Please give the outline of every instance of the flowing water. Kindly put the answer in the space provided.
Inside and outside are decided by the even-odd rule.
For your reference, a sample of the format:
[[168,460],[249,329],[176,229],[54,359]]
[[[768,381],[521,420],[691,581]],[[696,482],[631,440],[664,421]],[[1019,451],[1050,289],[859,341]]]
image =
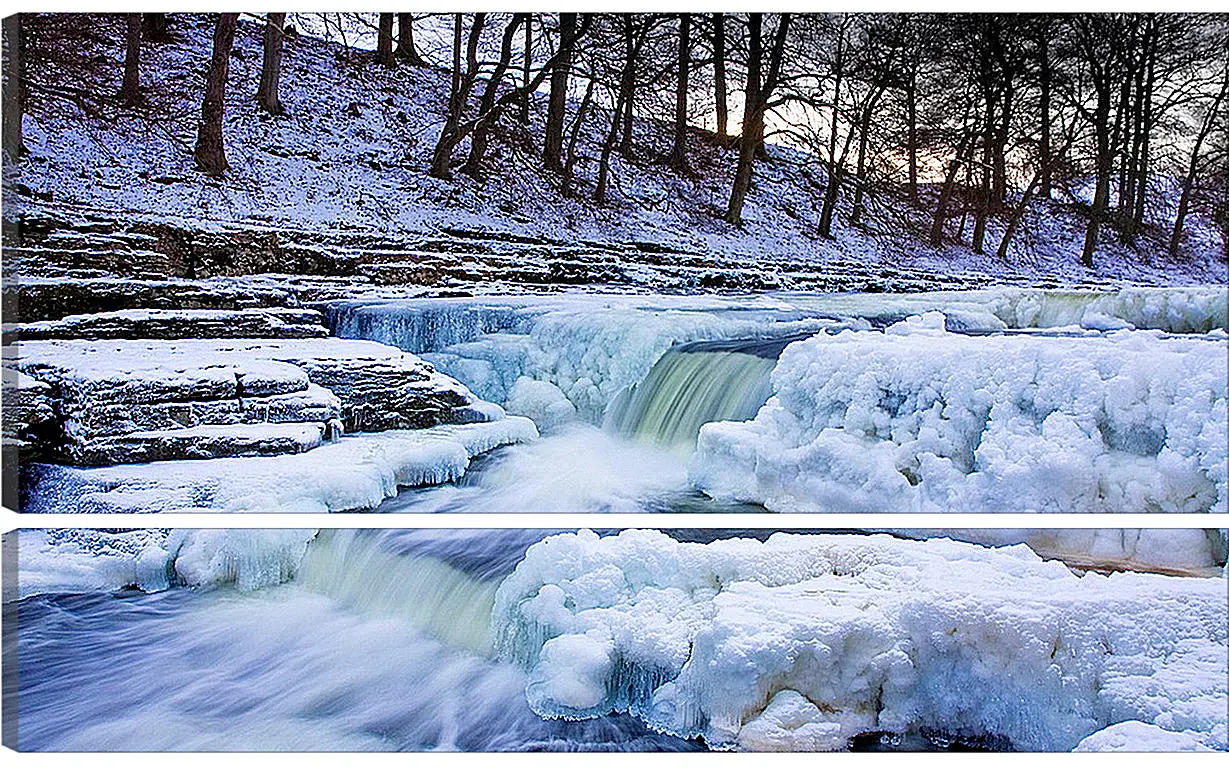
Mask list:
[[572,423],[548,433],[533,443],[507,447],[476,459],[460,482],[426,489],[407,489],[378,508],[378,512],[499,513],[513,511],[573,513],[738,512],[764,512],[758,505],[716,502],[693,489],[687,481],[687,464],[701,426],[712,421],[751,419],[772,394],[770,375],[783,348],[800,337],[688,343],[671,348],[660,358],[643,381],[620,394],[608,407],[602,428],[583,423]]
[[17,605],[20,628],[18,686],[20,747],[24,750],[686,750],[700,745],[650,732],[629,716],[611,716],[580,722],[544,721],[527,708],[522,671],[488,658],[490,606],[495,587],[542,531],[324,531],[313,543],[294,582],[245,594],[227,588],[32,597]]

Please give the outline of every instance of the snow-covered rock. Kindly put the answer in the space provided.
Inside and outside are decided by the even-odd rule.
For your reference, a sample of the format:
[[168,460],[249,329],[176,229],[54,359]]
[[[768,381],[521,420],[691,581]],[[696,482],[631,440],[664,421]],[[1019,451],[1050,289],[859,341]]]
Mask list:
[[172,461],[87,468],[37,463],[26,468],[22,512],[37,513],[249,512],[258,513],[322,513],[370,509],[397,493],[399,487],[441,484],[461,478],[472,457],[504,444],[535,439],[537,431],[528,419],[508,417],[497,421],[352,435],[303,453],[261,457],[221,458],[198,461]]
[[1166,337],[1158,332],[1125,331],[1076,337],[1017,335],[974,337],[950,333],[918,319],[893,326],[888,333],[851,331],[814,337],[787,347],[772,375],[775,394],[751,422],[707,424],[701,430],[691,475],[696,486],[718,499],[755,501],[777,511],[1160,512],[1224,511],[1229,503],[1226,345],[1223,335]]
[[58,319],[73,315],[137,309],[216,309],[235,310],[295,306],[296,300],[290,290],[277,286],[244,284],[228,280],[138,279],[104,276],[86,277],[23,277],[4,286],[5,301],[12,302],[13,313],[6,313],[6,321],[25,323]]
[[1072,751],[1077,752],[1210,752],[1215,751],[1188,733],[1170,731],[1153,724],[1133,720],[1114,724],[1083,739]]
[[314,338],[328,335],[319,311],[306,309],[266,308],[235,310],[201,309],[157,309],[125,310],[73,316],[15,326],[11,333],[16,340],[27,341],[46,339],[177,339],[200,338]]
[[64,529],[21,529],[4,535],[17,538],[19,566],[16,570],[16,585],[18,599],[42,593],[77,593],[107,591],[128,587],[136,587],[146,591],[167,589],[171,582],[170,555],[164,546],[170,531],[163,529],[137,529],[125,531],[68,528]]
[[1122,573],[1076,575],[1060,563],[1042,561],[1025,547],[994,549],[942,540],[906,541],[885,536],[775,534],[766,542],[734,538],[705,544],[680,543],[655,531],[629,531],[603,538],[586,531],[551,537],[533,546],[496,594],[494,638],[500,656],[529,670],[526,693],[533,709],[545,717],[586,718],[612,711],[629,711],[659,731],[703,738],[714,747],[758,749],[836,749],[861,732],[905,733],[922,729],[1007,739],[1015,749],[1068,750],[1109,725],[1136,720],[1216,750],[1226,746],[1226,606],[1224,577],[1206,579]]
[[377,431],[486,420],[496,415],[481,407],[463,385],[438,373],[420,359],[381,344],[328,338],[304,340],[236,339],[28,341],[5,353],[24,375],[51,386],[60,428],[48,452],[78,464],[91,465],[141,461],[302,452],[333,438],[341,431]]
[[46,441],[48,431],[55,431],[55,415],[52,405],[52,391],[49,385],[5,366],[2,370],[3,377],[2,418],[0,422],[3,428],[3,446],[20,451],[25,455],[36,454],[39,444]]
[[1130,529],[1099,527],[1093,528],[1012,529],[1008,528],[980,529],[895,529],[891,533],[911,538],[927,538],[944,537],[991,546],[1005,546],[1023,543],[1043,558],[1060,560],[1075,567],[1103,570],[1134,570],[1186,575],[1208,576],[1221,574],[1225,565],[1229,536],[1225,529],[1159,528]]

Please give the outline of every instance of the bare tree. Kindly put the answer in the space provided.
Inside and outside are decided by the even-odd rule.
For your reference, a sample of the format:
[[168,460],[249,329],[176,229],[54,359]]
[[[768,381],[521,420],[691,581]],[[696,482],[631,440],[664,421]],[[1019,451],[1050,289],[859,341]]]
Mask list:
[[[486,87],[480,100],[479,114],[487,114],[493,110],[498,93],[511,62],[513,45],[518,28],[523,24],[528,22],[528,14],[518,13],[512,16],[504,31],[500,51],[500,57],[493,71],[489,76]],[[487,120],[479,123],[472,132],[471,141],[471,152],[462,171],[474,177],[478,175],[487,147],[490,129],[494,121]]]
[[572,64],[572,41],[576,38],[577,13],[560,13],[559,18],[560,40],[560,49],[561,53],[552,69],[550,79],[550,92],[547,121],[545,129],[544,158],[546,166],[550,170],[562,173],[563,169],[561,157],[563,146],[563,135],[569,74]]
[[1171,255],[1176,255],[1181,243],[1185,220],[1189,212],[1191,202],[1200,170],[1201,155],[1204,144],[1221,114],[1221,109],[1229,92],[1229,61],[1227,59],[1220,89],[1205,113],[1196,139],[1194,143],[1179,199],[1174,223],[1169,242],[1168,251]]
[[280,101],[279,92],[280,73],[286,13],[268,13],[263,36],[263,59],[260,83],[257,95],[258,103],[271,115],[277,116],[284,113],[284,109]]
[[762,14],[754,13],[749,15],[749,47],[743,125],[737,169],[726,214],[726,222],[741,227],[743,205],[751,183],[756,152],[763,139],[765,116],[773,91],[779,83],[790,17],[788,13],[781,14],[767,60],[768,64],[767,76],[762,77],[761,64],[763,49]]
[[221,177],[229,167],[224,153],[223,128],[225,93],[229,69],[229,62],[239,15],[238,13],[222,13],[215,28],[211,59],[206,80],[201,122],[199,126],[194,155],[198,168],[212,176]]
[[409,13],[397,13],[398,30],[396,56],[412,66],[421,67],[426,65],[416,48],[413,36],[413,15]]
[[142,32],[142,15],[137,13],[126,14],[126,54],[124,64],[123,82],[119,96],[121,101],[125,106],[132,107],[136,106],[141,102],[140,83],[140,55]]
[[5,48],[3,85],[3,149],[7,159],[11,162],[16,162],[24,152],[22,125],[24,110],[24,91],[25,67],[23,45],[23,20],[21,14],[15,13],[3,18],[3,40]]
[[691,37],[691,14],[680,14],[678,38],[678,52],[676,102],[674,120],[674,136],[670,162],[671,167],[679,173],[688,173],[688,166],[686,149],[688,78],[691,65],[690,57]]

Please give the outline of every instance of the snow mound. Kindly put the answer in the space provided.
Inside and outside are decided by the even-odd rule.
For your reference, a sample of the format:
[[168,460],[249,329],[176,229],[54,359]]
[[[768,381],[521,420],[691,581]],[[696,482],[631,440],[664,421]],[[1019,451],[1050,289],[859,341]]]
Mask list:
[[714,422],[702,427],[691,471],[693,484],[717,499],[759,502],[776,511],[1163,512],[1224,512],[1228,503],[1226,342],[1218,334],[1175,338],[1155,332],[1126,331],[1075,337],[1024,335],[973,337],[944,332],[932,315],[893,325],[887,333],[854,331],[819,335],[786,347],[772,376],[775,395],[749,423]]
[[40,513],[243,512],[266,513],[326,513],[373,508],[404,486],[434,485],[459,479],[468,467],[470,458],[502,445],[536,439],[538,433],[528,418],[510,417],[495,421],[353,435],[304,453],[275,456],[163,462],[91,468],[36,464],[27,469],[23,512]]
[[913,542],[884,536],[774,534],[767,542],[732,538],[705,544],[680,543],[657,531],[626,531],[606,538],[585,531],[551,537],[535,545],[497,591],[493,622],[497,654],[528,669],[526,691],[531,707],[544,717],[582,719],[614,711],[628,711],[662,733],[701,737],[718,748],[837,749],[859,732],[903,732],[929,728],[970,736],[996,736],[1023,750],[1068,750],[1109,725],[1135,719],[1217,750],[1226,748],[1226,607],[1224,579],[1180,578],[1140,574],[1076,575],[1059,563],[1042,561],[1024,546],[996,550],[944,540]]
[[23,529],[10,534],[18,537],[20,567],[16,570],[18,599],[45,593],[81,593],[112,590],[131,586],[147,591],[165,590],[170,584],[169,554],[163,546],[168,532],[160,529],[140,529],[128,531],[110,531],[87,529]]
[[310,543],[317,533],[315,529],[183,529],[172,532],[166,546],[178,581],[189,586],[232,584],[241,591],[250,591],[283,583],[294,578]]
[[1128,721],[1110,726],[1083,739],[1073,751],[1078,752],[1209,752],[1214,751],[1188,734],[1169,731],[1154,725],[1137,721]]

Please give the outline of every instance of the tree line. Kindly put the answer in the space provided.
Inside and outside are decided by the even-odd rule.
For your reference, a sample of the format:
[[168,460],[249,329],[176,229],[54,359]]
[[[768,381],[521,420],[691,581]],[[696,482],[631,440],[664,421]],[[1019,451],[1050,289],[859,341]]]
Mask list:
[[[1204,210],[1229,232],[1229,15],[1148,12],[1144,14],[768,14],[382,13],[291,15],[344,43],[357,32],[375,36],[370,67],[439,66],[450,72],[444,120],[426,171],[445,180],[458,170],[481,179],[496,126],[518,124],[534,134],[541,161],[566,196],[588,196],[599,205],[609,201],[613,156],[645,163],[636,125],[652,120],[672,139],[669,152],[657,160],[678,174],[695,175],[695,141],[706,140],[728,152],[734,168],[723,218],[741,226],[744,204],[770,140],[803,150],[824,172],[815,232],[832,238],[840,226],[860,226],[872,207],[898,216],[935,246],[956,241],[1005,259],[1031,205],[1045,199],[1064,199],[1087,214],[1081,260],[1088,266],[1110,231],[1126,244],[1136,244],[1150,221],[1168,220],[1164,241],[1170,253],[1178,254],[1191,210]],[[240,13],[217,15],[193,152],[200,171],[217,176],[227,171],[223,127],[231,53]],[[141,104],[141,44],[168,39],[166,14],[127,14],[120,102],[131,107]],[[283,114],[279,86],[287,13],[253,16],[264,25],[262,69],[255,98],[270,115]],[[20,149],[22,16],[6,18],[5,146],[11,153]],[[530,120],[537,93],[546,104],[540,128]],[[434,50],[425,53],[421,26],[429,15]],[[585,149],[584,135],[597,135],[596,148]]]

